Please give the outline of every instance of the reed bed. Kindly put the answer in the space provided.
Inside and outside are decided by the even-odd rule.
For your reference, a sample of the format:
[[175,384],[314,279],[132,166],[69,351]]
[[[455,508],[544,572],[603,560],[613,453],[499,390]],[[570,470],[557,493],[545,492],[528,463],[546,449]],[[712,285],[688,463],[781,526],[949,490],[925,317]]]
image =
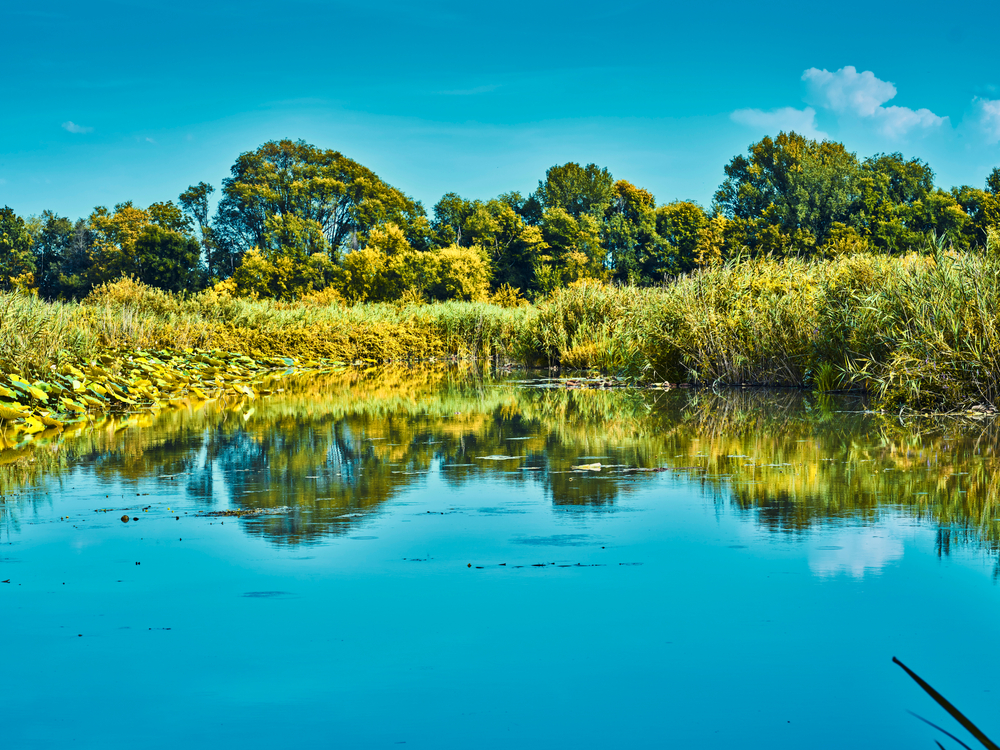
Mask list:
[[658,288],[615,287],[589,281],[561,289],[539,304],[508,308],[484,302],[330,305],[230,298],[208,292],[193,296],[173,295],[126,279],[99,288],[81,303],[45,303],[24,294],[0,294],[0,369],[38,379],[54,366],[86,360],[99,353],[190,348],[265,357],[289,356],[304,360],[375,363],[453,358],[576,369],[594,369],[644,382],[747,384],[869,391],[884,408],[941,411],[973,408],[992,410],[1000,399],[1000,331],[994,311],[1000,307],[1000,261],[994,253],[940,253],[902,257],[862,254],[826,260],[787,258],[738,259],[682,276]]

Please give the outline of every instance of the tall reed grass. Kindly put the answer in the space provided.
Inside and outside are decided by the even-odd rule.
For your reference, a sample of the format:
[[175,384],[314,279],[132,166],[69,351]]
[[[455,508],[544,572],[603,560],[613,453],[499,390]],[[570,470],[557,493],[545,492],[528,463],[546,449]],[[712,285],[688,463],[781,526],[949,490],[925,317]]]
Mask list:
[[562,289],[535,306],[507,307],[486,303],[320,305],[228,298],[209,292],[191,296],[172,295],[126,279],[101,287],[79,304],[44,303],[22,294],[0,295],[0,366],[33,375],[65,359],[85,358],[97,351],[196,347],[262,356],[290,356],[370,363],[452,357],[605,371],[643,381],[741,384],[867,390],[885,407],[941,411],[983,405],[994,408],[1000,400],[1000,332],[995,311],[1000,309],[1000,259],[995,253],[939,253],[901,257],[861,254],[829,260],[741,259],[693,272],[658,288],[615,287],[587,281]]

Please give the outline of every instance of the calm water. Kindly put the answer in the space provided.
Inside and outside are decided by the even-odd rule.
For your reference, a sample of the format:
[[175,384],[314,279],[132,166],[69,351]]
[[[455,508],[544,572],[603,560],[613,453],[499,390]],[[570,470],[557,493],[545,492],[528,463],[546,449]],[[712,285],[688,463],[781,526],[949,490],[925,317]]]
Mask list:
[[333,747],[382,748],[933,747],[938,734],[906,713],[909,708],[956,732],[956,725],[889,660],[896,654],[995,737],[1000,734],[1000,616],[997,428],[973,423],[902,424],[864,413],[858,402],[805,400],[799,393],[579,391],[438,369],[330,373],[288,383],[284,395],[266,401],[217,403],[110,421],[87,433],[0,454],[0,624],[4,747],[20,748]]

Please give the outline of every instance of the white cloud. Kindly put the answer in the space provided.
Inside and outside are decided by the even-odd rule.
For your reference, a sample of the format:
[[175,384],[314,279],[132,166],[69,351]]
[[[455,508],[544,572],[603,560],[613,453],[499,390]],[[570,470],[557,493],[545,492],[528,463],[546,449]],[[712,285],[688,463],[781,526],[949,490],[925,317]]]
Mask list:
[[71,133],[78,134],[93,132],[93,127],[79,125],[71,121],[67,121],[62,123],[61,127]]
[[862,117],[873,116],[881,105],[896,96],[897,90],[893,84],[876,78],[871,71],[865,71],[859,74],[854,66],[847,66],[834,73],[812,67],[803,73],[802,80],[807,82],[813,102],[819,106],[841,113],[850,112]]
[[150,137],[146,137],[145,140],[148,143],[156,145],[157,143],[154,139]]
[[917,127],[927,129],[940,126],[948,122],[948,118],[938,116],[926,108],[914,110],[905,107],[891,106],[889,107],[879,107],[874,116],[881,124],[880,128],[883,133],[891,137],[898,137]]
[[948,118],[939,116],[925,108],[916,110],[898,106],[881,106],[896,96],[898,90],[892,83],[878,79],[871,71],[858,72],[854,66],[847,66],[835,72],[814,68],[806,69],[801,79],[806,82],[809,90],[809,100],[818,106],[842,115],[849,115],[877,122],[880,131],[891,138],[901,136],[916,128],[928,129],[938,127],[948,122]]
[[977,97],[974,101],[979,111],[979,123],[986,134],[989,143],[996,143],[1000,142],[1000,100],[990,100]]
[[772,133],[780,131],[794,131],[800,135],[813,139],[824,139],[828,135],[818,129],[816,121],[816,111],[811,106],[799,111],[791,106],[768,111],[757,109],[743,109],[732,112],[730,118],[735,122]]

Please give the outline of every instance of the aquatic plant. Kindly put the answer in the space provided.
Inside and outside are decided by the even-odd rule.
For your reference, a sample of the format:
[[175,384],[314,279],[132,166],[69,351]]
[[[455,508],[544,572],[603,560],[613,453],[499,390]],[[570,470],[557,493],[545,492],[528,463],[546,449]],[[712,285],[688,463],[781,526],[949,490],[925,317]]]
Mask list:
[[[972,722],[928,683],[921,678],[898,659],[894,656],[892,661],[899,666],[929,695],[985,747],[989,750],[1000,750],[1000,746],[992,741]],[[968,749],[966,744],[949,732],[918,715],[914,714],[918,718],[946,735]],[[938,741],[938,746],[942,747]]]

